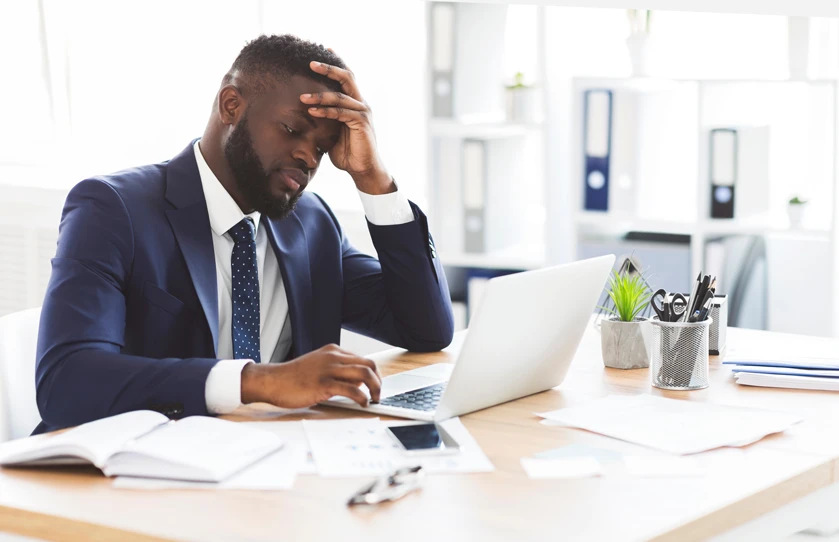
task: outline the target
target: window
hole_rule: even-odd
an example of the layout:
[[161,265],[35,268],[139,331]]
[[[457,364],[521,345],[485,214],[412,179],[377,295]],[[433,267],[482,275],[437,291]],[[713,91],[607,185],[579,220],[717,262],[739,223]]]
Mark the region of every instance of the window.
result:
[[[425,198],[425,134],[424,71],[425,61],[424,2],[417,0],[394,2],[379,0],[321,3],[315,12],[307,6],[270,0],[241,0],[233,5],[227,0],[145,0],[141,2],[113,2],[109,0],[78,0],[74,2],[47,2],[39,12],[40,1],[4,3],[0,32],[0,47],[4,51],[0,97],[7,107],[14,129],[0,131],[0,183],[20,183],[20,177],[10,172],[9,165],[39,165],[42,178],[33,183],[66,188],[86,176],[169,159],[203,132],[219,82],[243,45],[261,33],[291,33],[333,47],[356,73],[364,96],[373,107],[379,149],[387,167],[410,197],[421,204]],[[338,208],[362,209],[348,174],[334,169],[327,159],[311,188],[327,195],[328,202]]]
[[7,2],[3,4],[0,20],[0,97],[0,103],[4,104],[3,121],[4,128],[0,132],[0,166],[31,166],[36,164],[45,153],[52,151],[54,114],[49,91],[49,70],[46,60],[45,43],[38,2]]

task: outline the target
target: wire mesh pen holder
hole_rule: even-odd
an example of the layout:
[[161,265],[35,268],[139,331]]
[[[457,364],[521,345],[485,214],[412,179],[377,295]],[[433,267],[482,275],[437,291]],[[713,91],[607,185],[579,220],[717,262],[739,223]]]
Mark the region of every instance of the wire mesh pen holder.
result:
[[712,321],[711,317],[701,322],[690,323],[682,322],[662,322],[657,317],[650,321],[653,328],[653,337],[650,368],[652,385],[658,388],[672,390],[694,390],[708,387],[709,357],[709,331]]

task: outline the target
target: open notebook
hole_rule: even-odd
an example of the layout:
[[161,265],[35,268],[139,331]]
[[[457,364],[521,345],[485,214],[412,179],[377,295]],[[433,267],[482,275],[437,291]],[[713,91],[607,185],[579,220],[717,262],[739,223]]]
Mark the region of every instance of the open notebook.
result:
[[209,417],[188,417],[178,421],[171,421],[160,413],[145,410],[126,413],[84,424],[62,433],[40,435],[8,442],[0,446],[0,466],[22,466],[91,464],[101,469],[106,476],[128,476],[211,482],[221,481],[282,447],[283,441],[276,435],[254,427]]

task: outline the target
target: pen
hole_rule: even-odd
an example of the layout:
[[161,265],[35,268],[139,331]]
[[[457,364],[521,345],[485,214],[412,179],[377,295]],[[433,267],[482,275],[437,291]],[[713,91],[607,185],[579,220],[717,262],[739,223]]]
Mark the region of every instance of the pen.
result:
[[687,320],[689,316],[694,313],[689,310],[695,307],[696,301],[696,297],[702,276],[701,270],[698,275],[695,283],[691,291],[689,299],[689,306],[685,312],[684,316]]
[[708,298],[708,299],[699,316],[699,321],[703,321],[707,320],[708,314],[710,310],[710,308],[713,302],[713,296],[712,296]]
[[708,290],[710,285],[711,279],[710,275],[705,275],[702,282],[699,286],[696,298],[692,305],[692,310],[695,311],[701,309],[705,299],[705,296]]
[[698,317],[690,319],[693,322],[704,321],[703,308],[713,300],[714,295],[710,287],[700,298],[699,296],[694,315]]

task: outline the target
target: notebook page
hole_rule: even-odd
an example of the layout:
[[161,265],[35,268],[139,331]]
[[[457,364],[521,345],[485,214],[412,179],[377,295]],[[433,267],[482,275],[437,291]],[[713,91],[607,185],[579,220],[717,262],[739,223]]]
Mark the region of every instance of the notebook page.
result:
[[101,468],[109,457],[121,449],[126,443],[147,433],[168,421],[167,417],[157,412],[144,410],[125,413],[84,424],[60,434],[39,435],[7,443],[0,447],[0,464],[20,464],[50,458],[58,458],[52,463],[78,463],[70,458],[65,461],[58,456],[69,456],[80,457]]
[[164,415],[155,411],[141,410],[121,414],[81,425],[61,435],[62,445],[70,445],[84,448],[91,454],[89,458],[97,467],[101,468],[110,456],[119,451],[125,444],[150,432],[159,426],[166,423],[170,420]]
[[107,462],[104,470],[106,475],[128,475],[156,477],[156,469],[167,471],[164,477],[180,478],[177,466],[183,466],[183,479],[201,479],[209,481],[220,481],[282,447],[283,440],[271,432],[211,417],[193,416],[165,426],[132,442]]

